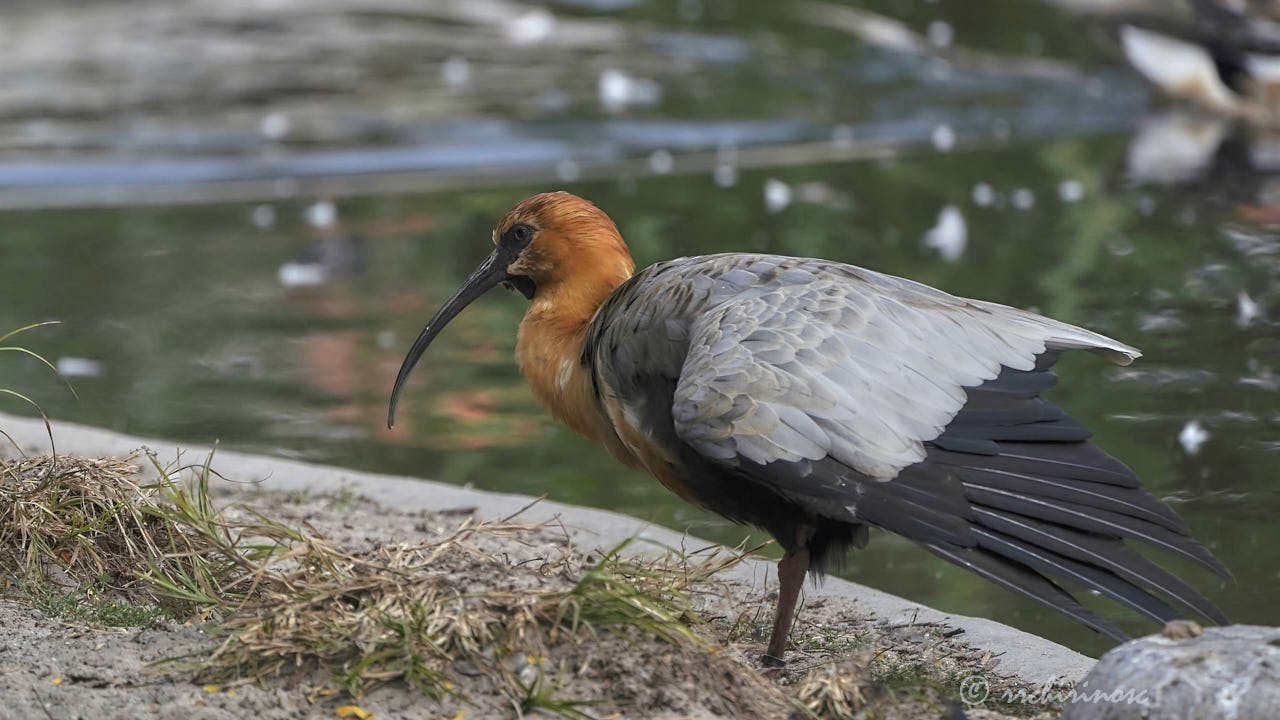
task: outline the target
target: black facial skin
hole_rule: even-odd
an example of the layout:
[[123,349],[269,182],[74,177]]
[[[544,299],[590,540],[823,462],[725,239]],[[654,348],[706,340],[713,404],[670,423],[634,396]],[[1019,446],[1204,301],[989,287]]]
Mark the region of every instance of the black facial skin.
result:
[[[534,228],[524,222],[511,226],[499,239],[498,248],[500,254],[508,266],[525,249],[532,240],[536,232]],[[529,276],[519,275],[508,275],[501,283],[510,291],[518,291],[528,299],[532,299],[536,290],[535,284]]]
[[526,299],[532,300],[536,291],[536,287],[532,279],[527,276],[520,275],[518,276],[509,276],[503,283],[504,287],[510,291],[518,291],[526,297]]

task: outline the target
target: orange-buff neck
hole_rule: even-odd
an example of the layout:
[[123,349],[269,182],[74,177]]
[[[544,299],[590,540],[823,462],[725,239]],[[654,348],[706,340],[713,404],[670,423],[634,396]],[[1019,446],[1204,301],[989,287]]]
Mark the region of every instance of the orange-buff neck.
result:
[[617,441],[593,392],[589,369],[581,363],[587,329],[603,302],[634,273],[634,262],[614,223],[599,209],[572,196],[563,196],[577,202],[559,202],[558,196],[536,208],[540,236],[523,264],[537,287],[517,335],[516,359],[529,384],[536,400],[564,425],[612,450]]

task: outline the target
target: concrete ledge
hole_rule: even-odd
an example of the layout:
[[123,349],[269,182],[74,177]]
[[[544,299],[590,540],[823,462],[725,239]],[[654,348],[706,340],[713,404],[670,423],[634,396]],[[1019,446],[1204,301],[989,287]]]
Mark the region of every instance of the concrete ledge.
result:
[[[369,473],[219,449],[215,461],[216,470],[240,484],[251,481],[267,491],[309,490],[320,494],[348,490],[402,512],[475,507],[479,517],[492,518],[514,514],[534,501],[529,496],[470,490],[426,480]],[[809,597],[839,597],[891,623],[934,623],[964,630],[964,640],[972,646],[989,650],[1000,658],[999,669],[1039,685],[1053,678],[1080,681],[1096,661],[1060,645],[991,620],[944,613],[878,590],[830,577],[819,587],[805,586]],[[610,547],[634,535],[673,547],[702,547],[710,543],[621,514],[542,500],[520,516],[535,522],[560,518],[579,547]],[[170,441],[140,438],[75,424],[53,423],[57,452],[85,456],[122,456],[144,446],[154,450],[163,462],[183,452],[185,462],[198,462],[210,451],[208,447],[178,445]],[[42,421],[0,413],[0,428],[27,453],[48,453],[49,439]],[[730,572],[733,577],[758,586],[775,581],[773,562],[749,559]]]

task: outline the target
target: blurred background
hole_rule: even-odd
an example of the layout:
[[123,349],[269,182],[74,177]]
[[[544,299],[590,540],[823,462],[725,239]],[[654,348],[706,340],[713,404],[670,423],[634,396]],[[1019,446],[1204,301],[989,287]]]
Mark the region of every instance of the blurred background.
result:
[[[1064,360],[1054,400],[1094,429],[1098,443],[1134,467],[1238,576],[1232,585],[1176,563],[1236,621],[1272,624],[1280,579],[1280,373],[1280,239],[1280,145],[1271,141],[1267,65],[1276,49],[1269,3],[1071,0],[887,0],[763,3],[722,0],[105,0],[5,3],[0,32],[0,330],[54,318],[63,324],[23,337],[73,379],[79,401],[35,362],[1,357],[0,381],[34,397],[53,418],[143,435],[444,481],[617,510],[734,545],[747,531],[695,510],[554,423],[535,406],[511,358],[524,298],[495,292],[453,322],[412,377],[394,432],[384,427],[388,391],[403,354],[426,319],[487,252],[491,225],[512,203],[533,192],[563,188],[594,200],[615,218],[641,266],[678,255],[741,250],[820,256],[907,276],[950,291],[1036,310],[1140,346],[1147,356],[1127,369],[1088,356]],[[1093,654],[1111,643],[881,532],[840,574],[944,610],[994,618]],[[1155,628],[1113,603],[1096,603],[1133,633]],[[5,399],[0,411],[31,412]]]

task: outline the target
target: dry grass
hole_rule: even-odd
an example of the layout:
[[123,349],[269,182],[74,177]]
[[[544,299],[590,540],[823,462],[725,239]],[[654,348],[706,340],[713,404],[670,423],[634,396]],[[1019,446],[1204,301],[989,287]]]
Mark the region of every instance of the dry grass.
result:
[[626,542],[592,561],[570,552],[515,566],[478,548],[477,539],[515,538],[541,529],[510,520],[485,524],[467,518],[450,532],[425,544],[385,544],[357,554],[337,547],[309,527],[291,528],[242,505],[224,512],[214,507],[208,495],[209,464],[184,469],[193,476],[185,485],[148,455],[160,479],[144,484],[131,460],[98,460],[44,456],[4,464],[0,494],[0,567],[36,594],[60,593],[64,605],[95,582],[137,604],[162,607],[171,618],[210,618],[222,641],[208,657],[196,659],[197,671],[208,680],[224,683],[246,682],[311,669],[325,669],[356,698],[385,682],[404,681],[431,697],[460,693],[451,679],[460,665],[480,674],[522,704],[542,702],[555,683],[544,660],[558,644],[581,642],[605,633],[637,641],[653,639],[681,647],[704,647],[695,608],[698,593],[742,556],[717,552],[691,557],[669,550],[642,560],[624,552]]
[[26,458],[0,464],[0,568],[30,587],[76,587],[94,583],[102,584],[128,601],[155,604],[175,618],[228,612],[251,595],[253,578],[267,557],[284,552],[298,534],[275,522],[235,523],[225,521],[208,500],[207,485],[210,472],[208,465],[193,467],[196,480],[189,489],[173,479],[177,470],[161,468],[153,456],[148,456],[160,475],[156,482],[140,482],[134,456],[123,460],[78,458],[60,455]]
[[130,559],[160,555],[157,547],[145,554],[138,544],[148,542],[156,528],[145,527],[154,524],[139,510],[150,503],[155,491],[144,490],[134,479],[136,469],[126,460],[105,460],[45,456],[25,459],[0,466],[0,567],[33,580],[46,580],[51,572],[91,577],[117,570]]
[[816,717],[844,718],[853,716],[867,705],[873,685],[870,666],[873,657],[864,653],[847,662],[833,663],[813,669],[796,685],[795,694],[800,703]]
[[988,713],[982,717],[1051,718],[1057,716],[1057,709],[1045,704],[1013,702],[1003,698],[1016,697],[1019,690],[1026,696],[1035,690],[1016,677],[998,673],[980,657],[953,657],[936,632],[921,637],[926,642],[906,647],[897,647],[882,640],[875,651],[869,649],[815,666],[793,679],[792,693],[800,705],[814,718],[882,717],[967,717],[968,703],[975,702]]
[[[166,572],[188,572],[171,567],[182,561],[166,552],[181,535],[160,516],[160,487],[140,484],[130,460],[89,459],[60,456],[41,456],[0,464],[0,568],[25,585],[36,588],[50,586],[74,587],[93,582],[104,584],[128,597],[148,601],[161,599],[139,576],[150,567],[164,567]],[[175,613],[186,609],[170,603]]]
[[223,682],[274,675],[314,663],[330,669],[351,695],[360,696],[379,683],[402,679],[431,697],[457,692],[449,678],[457,666],[471,667],[514,696],[529,696],[541,672],[521,673],[529,665],[541,666],[557,643],[576,642],[607,632],[625,637],[652,637],[677,645],[700,645],[693,592],[737,559],[716,556],[693,562],[672,554],[645,562],[627,558],[619,546],[592,565],[582,566],[572,554],[520,568],[479,551],[471,542],[478,535],[515,535],[537,529],[508,522],[488,524],[468,520],[444,538],[424,545],[387,544],[361,556],[346,554],[313,535],[302,535],[294,549],[261,570],[257,579],[257,596],[221,627],[228,634],[207,669],[213,679]]

